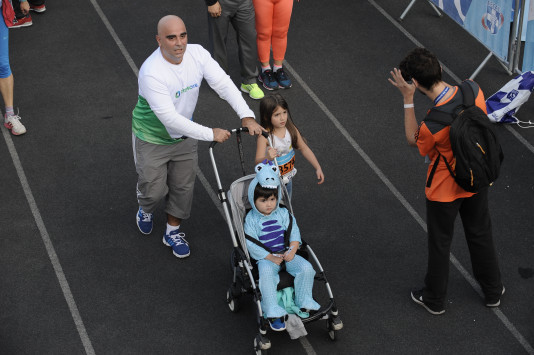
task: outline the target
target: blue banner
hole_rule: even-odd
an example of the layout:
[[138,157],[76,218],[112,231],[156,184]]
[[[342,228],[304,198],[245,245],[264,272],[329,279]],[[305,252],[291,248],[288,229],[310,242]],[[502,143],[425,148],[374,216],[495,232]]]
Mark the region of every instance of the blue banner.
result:
[[508,53],[510,29],[511,15],[512,4],[513,0],[432,0],[432,2],[463,27],[488,48],[498,57],[505,62],[508,61]]
[[523,60],[522,71],[530,71],[534,70],[534,1],[530,3],[530,9],[524,11],[529,15],[524,18],[524,22],[528,20],[526,38],[524,50],[524,56]]

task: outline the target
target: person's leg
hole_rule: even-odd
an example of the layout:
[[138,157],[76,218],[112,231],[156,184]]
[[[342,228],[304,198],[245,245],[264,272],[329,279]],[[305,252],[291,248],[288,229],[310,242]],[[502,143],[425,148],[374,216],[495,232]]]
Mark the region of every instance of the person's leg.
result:
[[295,291],[295,303],[297,307],[312,310],[318,310],[320,306],[313,298],[312,292],[314,281],[315,271],[310,263],[299,255],[295,255],[294,259],[289,262],[286,262],[286,271],[290,274],[295,277],[294,281]]
[[167,183],[169,190],[166,199],[166,206],[165,211],[170,217],[167,221],[180,223],[181,220],[189,218],[192,204],[194,186],[198,161],[197,148],[197,140],[189,138],[174,145],[174,152],[168,163],[167,179]]
[[145,213],[153,213],[158,203],[164,198],[168,191],[167,182],[167,172],[168,152],[166,146],[153,144],[146,142],[134,137],[134,158],[136,169],[138,175],[137,192],[137,197],[139,205]]
[[13,95],[14,81],[9,61],[9,30],[6,25],[4,21],[0,21],[0,86],[0,90],[4,103],[5,107],[13,107]]
[[293,0],[278,0],[274,6],[273,15],[274,21],[272,33],[272,46],[274,65],[277,66],[281,66],[285,57],[285,53],[287,48],[287,35],[289,28],[293,5]]
[[279,266],[268,260],[263,259],[258,261],[259,281],[259,287],[262,297],[261,304],[264,314],[268,318],[279,318],[288,313],[278,304],[277,299],[277,286],[280,280],[279,276],[280,266]]
[[487,300],[499,300],[503,287],[501,280],[501,275],[498,263],[498,260],[493,241],[491,221],[488,204],[488,189],[486,188],[469,198],[465,198],[460,208],[460,214],[471,258],[472,267],[475,278],[479,283],[485,295]]
[[255,20],[257,36],[257,42],[258,58],[263,67],[270,66],[270,58],[271,42],[273,27],[273,18],[274,4],[273,2],[277,0],[253,0],[253,4],[255,9]]
[[444,309],[448,283],[450,250],[454,229],[454,222],[457,214],[461,199],[451,202],[438,202],[426,200],[427,214],[428,246],[428,262],[427,271],[425,279],[425,287],[423,291],[423,297],[424,303],[438,309]]
[[231,21],[237,36],[238,50],[238,54],[241,70],[240,72],[243,84],[254,84],[258,75],[257,60],[257,50],[254,6],[253,5],[252,0],[241,1],[241,2],[234,17],[233,17]]
[[9,31],[4,21],[0,21],[0,91],[5,107],[4,126],[10,130],[15,135],[20,135],[26,133],[26,129],[20,121],[20,116],[14,110],[14,79],[9,62]]
[[212,17],[208,14],[209,50],[213,57],[219,64],[224,71],[228,73],[228,63],[226,43],[227,42],[228,30],[230,20],[235,10],[233,8],[234,6],[233,1],[222,0],[224,1],[219,1],[222,10],[220,16],[216,18]]

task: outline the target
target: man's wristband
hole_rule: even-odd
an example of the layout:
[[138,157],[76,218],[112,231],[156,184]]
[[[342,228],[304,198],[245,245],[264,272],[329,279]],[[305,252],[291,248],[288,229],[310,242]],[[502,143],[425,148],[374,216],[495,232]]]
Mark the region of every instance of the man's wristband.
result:
[[414,104],[412,103],[410,104],[404,104],[404,108],[406,109],[409,108],[414,108]]

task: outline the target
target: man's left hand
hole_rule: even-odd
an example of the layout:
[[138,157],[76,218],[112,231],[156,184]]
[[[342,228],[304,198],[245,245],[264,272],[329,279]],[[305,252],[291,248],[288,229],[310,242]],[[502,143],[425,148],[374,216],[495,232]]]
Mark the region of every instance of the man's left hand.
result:
[[248,128],[250,136],[251,135],[260,135],[263,131],[267,131],[257,123],[253,117],[246,117],[241,120],[242,126]]

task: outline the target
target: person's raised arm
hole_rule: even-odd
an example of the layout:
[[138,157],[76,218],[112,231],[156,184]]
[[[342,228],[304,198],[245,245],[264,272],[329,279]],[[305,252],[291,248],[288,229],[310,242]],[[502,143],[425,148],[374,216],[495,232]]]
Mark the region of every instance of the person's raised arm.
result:
[[404,118],[405,134],[407,141],[410,146],[417,146],[416,138],[415,138],[418,128],[418,124],[415,115],[413,96],[416,89],[414,83],[407,83],[402,76],[400,69],[395,68],[390,73],[392,77],[387,80],[400,91],[403,97],[404,109]]

